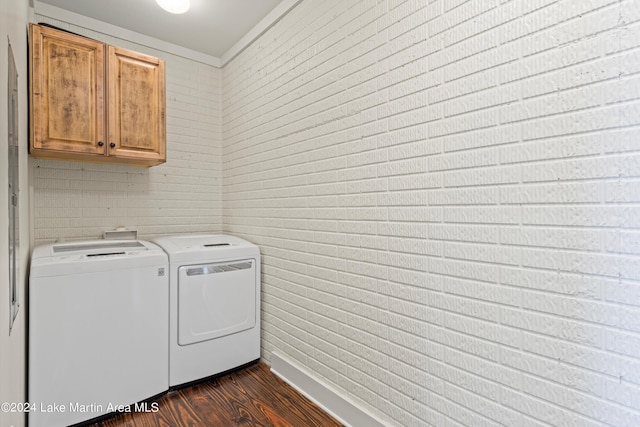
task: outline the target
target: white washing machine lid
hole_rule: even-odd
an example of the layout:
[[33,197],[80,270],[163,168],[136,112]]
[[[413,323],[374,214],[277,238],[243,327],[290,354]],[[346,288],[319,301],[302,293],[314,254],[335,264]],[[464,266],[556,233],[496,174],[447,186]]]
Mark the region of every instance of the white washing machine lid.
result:
[[246,258],[259,256],[259,250],[257,246],[243,239],[233,236],[221,234],[202,234],[198,235],[174,235],[161,237],[153,240],[154,242],[163,248],[169,255],[170,261],[179,261],[192,259],[196,257],[201,260],[206,259],[214,260],[221,259],[229,259],[237,257]]
[[141,240],[94,240],[63,243],[55,243],[38,246],[32,251],[30,277],[41,277],[82,273],[92,271],[96,271],[144,267],[161,263],[167,263],[167,257],[164,251],[155,244]]

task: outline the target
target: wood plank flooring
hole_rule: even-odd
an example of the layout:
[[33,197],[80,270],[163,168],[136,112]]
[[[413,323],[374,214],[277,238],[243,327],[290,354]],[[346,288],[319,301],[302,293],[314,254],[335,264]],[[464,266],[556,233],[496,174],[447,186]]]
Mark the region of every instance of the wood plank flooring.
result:
[[149,403],[149,409],[155,401],[158,405],[158,412],[142,412],[122,414],[91,425],[91,427],[222,427],[231,426],[286,427],[338,427],[342,425],[319,408],[313,403],[279,378],[271,373],[268,366],[263,363],[258,363],[233,373],[185,388],[170,392]]

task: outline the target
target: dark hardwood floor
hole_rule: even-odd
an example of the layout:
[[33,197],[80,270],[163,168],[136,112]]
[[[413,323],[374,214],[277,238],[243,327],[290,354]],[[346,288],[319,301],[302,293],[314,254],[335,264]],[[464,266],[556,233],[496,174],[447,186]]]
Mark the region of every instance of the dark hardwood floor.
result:
[[198,384],[170,392],[148,403],[149,410],[157,403],[157,411],[128,413],[116,416],[91,425],[91,427],[223,427],[230,426],[291,427],[322,427],[341,426],[341,424],[324,412],[313,403],[279,378],[271,373],[268,366],[262,363],[258,363],[238,371]]

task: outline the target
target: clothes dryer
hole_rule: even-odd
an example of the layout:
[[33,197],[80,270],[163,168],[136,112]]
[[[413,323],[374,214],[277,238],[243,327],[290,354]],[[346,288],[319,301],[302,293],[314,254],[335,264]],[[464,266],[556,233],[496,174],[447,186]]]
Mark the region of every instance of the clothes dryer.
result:
[[241,238],[225,235],[178,235],[158,238],[154,241],[165,250],[169,257],[169,298],[170,302],[169,319],[169,386],[175,387],[221,373],[260,359],[260,253],[258,247]]

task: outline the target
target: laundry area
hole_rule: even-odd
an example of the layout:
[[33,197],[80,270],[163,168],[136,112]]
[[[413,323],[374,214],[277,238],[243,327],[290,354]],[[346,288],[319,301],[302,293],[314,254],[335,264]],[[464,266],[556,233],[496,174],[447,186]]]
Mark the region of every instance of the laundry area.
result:
[[0,427],[198,425],[395,426],[632,427],[640,425],[640,158],[640,2],[633,0],[177,0],[0,0]]

